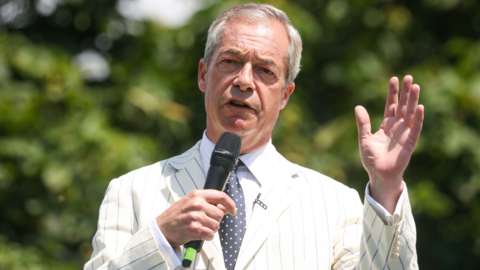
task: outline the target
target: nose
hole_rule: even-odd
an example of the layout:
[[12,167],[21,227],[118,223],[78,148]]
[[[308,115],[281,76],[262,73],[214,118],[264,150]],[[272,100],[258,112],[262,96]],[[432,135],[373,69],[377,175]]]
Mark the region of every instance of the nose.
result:
[[254,76],[253,73],[252,67],[250,63],[246,63],[242,68],[233,82],[234,85],[239,87],[241,91],[255,90]]

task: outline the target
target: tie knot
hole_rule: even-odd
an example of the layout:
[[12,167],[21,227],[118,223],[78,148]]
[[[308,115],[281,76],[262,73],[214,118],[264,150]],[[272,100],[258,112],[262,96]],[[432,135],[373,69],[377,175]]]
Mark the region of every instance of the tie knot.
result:
[[238,159],[234,169],[234,171],[237,171],[238,167],[242,166],[246,166],[245,165],[240,159]]

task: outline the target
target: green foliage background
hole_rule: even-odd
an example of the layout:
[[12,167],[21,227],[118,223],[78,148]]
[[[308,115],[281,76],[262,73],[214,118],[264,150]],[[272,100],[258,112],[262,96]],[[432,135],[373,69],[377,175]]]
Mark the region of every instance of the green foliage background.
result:
[[[0,26],[0,269],[79,269],[89,258],[92,250],[91,240],[95,232],[99,206],[109,181],[129,171],[181,153],[200,139],[205,126],[203,93],[198,90],[196,79],[198,61],[202,56],[208,26],[223,9],[242,2],[233,0],[213,2],[192,17],[187,25],[174,29],[155,23],[129,21],[118,14],[114,0],[64,0],[50,16],[39,15],[34,7],[37,1],[19,0],[2,0],[0,6],[15,2],[23,4],[23,13]],[[473,0],[430,0],[408,1],[378,0],[273,0],[265,1],[287,12],[302,36],[304,44],[302,70],[296,81],[296,90],[280,118],[273,135],[273,141],[279,151],[291,161],[312,168],[355,188],[363,195],[368,178],[359,159],[354,111],[355,105],[362,104],[370,112],[374,129],[380,125],[389,77],[410,74],[422,88],[421,102],[426,107],[424,127],[420,141],[405,175],[417,225],[419,265],[423,269],[475,269],[480,263],[480,70],[480,4]],[[111,75],[100,81],[85,81],[73,58],[85,50],[96,50],[108,61]],[[95,46],[95,40],[101,34],[112,46]]]

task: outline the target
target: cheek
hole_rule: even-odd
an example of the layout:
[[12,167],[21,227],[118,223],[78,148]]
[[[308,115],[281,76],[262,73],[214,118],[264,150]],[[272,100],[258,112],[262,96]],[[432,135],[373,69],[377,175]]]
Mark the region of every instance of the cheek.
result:
[[279,110],[281,109],[282,99],[282,92],[279,94],[277,94],[278,90],[275,90],[269,89],[270,93],[266,99],[266,105],[267,105],[269,110],[272,111]]
[[206,110],[211,112],[212,114],[216,109],[217,111],[218,105],[217,107],[218,102],[218,98],[216,97],[215,93],[211,93],[211,95],[210,95],[206,98],[206,102],[205,107],[206,105]]
[[225,85],[227,85],[229,80],[229,77],[224,75],[225,74],[219,74],[215,73],[209,78],[208,85],[209,89],[217,91],[219,91],[224,88],[225,88]]
[[218,108],[219,104],[222,104],[223,100],[225,100],[224,96],[225,92],[219,85],[209,85],[205,94],[205,105],[208,111],[209,110],[214,110]]

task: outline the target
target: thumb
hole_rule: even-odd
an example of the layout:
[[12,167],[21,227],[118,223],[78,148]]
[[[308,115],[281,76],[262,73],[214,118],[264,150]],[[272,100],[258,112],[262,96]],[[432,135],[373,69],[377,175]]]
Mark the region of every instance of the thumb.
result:
[[355,111],[356,120],[358,131],[358,135],[359,141],[363,138],[368,137],[371,133],[371,126],[370,119],[368,113],[364,107],[359,105],[360,106],[356,106]]

